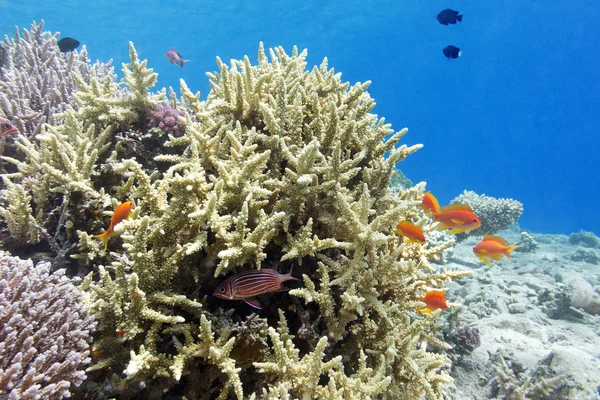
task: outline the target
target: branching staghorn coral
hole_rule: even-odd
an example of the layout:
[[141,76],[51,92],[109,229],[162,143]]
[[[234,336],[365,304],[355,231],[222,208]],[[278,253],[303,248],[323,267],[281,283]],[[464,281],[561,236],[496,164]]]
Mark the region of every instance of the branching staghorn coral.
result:
[[[414,313],[425,290],[466,274],[431,268],[428,260],[452,245],[451,241],[432,248],[402,242],[393,231],[398,219],[418,219],[417,224],[425,223],[419,208],[425,184],[394,194],[388,186],[396,164],[422,146],[397,146],[407,129],[395,133],[385,121],[370,113],[375,104],[366,91],[370,82],[348,85],[326,63],[306,71],[306,51],[286,54],[281,47],[266,52],[260,45],[257,66],[247,58],[227,65],[217,58],[218,72],[209,74],[212,90],[204,102],[181,81],[182,103],[173,105],[185,109],[185,132],[158,143],[164,154],[155,157],[156,169],[147,160],[121,156],[127,141],[117,134],[96,146],[104,155],[81,152],[92,165],[83,176],[74,176],[77,186],[47,174],[46,192],[79,190],[82,205],[74,210],[102,207],[108,210],[126,198],[135,200],[135,218],[124,220],[115,227],[108,254],[93,235],[101,225],[91,218],[78,226],[78,247],[71,259],[94,268],[84,281],[85,299],[99,324],[93,352],[98,355],[89,369],[96,381],[107,367],[118,373],[109,396],[152,396],[169,391],[190,398],[327,396],[333,399],[421,397],[440,398],[451,379],[444,370],[450,359],[430,351],[428,344],[442,350],[446,346],[436,338],[434,322],[440,311],[423,316]],[[112,80],[81,85],[76,96],[77,110],[67,112],[82,132],[94,125],[94,141],[113,128],[121,135],[147,123],[148,116],[163,96],[147,93],[156,78],[131,46],[126,88],[120,90]],[[258,316],[244,318],[252,312],[242,303],[227,302],[209,296],[225,275],[243,270],[276,266],[302,277],[305,287],[261,298],[264,307]],[[11,178],[23,179],[34,161],[12,160],[22,174]],[[52,207],[42,201],[38,207],[41,215]],[[76,151],[68,147],[67,160],[74,160]],[[310,326],[312,335],[299,334],[304,326]],[[48,128],[48,136],[58,136],[57,128]],[[69,162],[58,168],[67,174]],[[301,326],[293,316],[302,314]]]
[[65,54],[61,53],[57,45],[58,33],[54,34],[43,30],[44,22],[42,19],[39,24],[33,23],[30,30],[24,29],[22,35],[16,27],[13,40],[6,36],[0,45],[4,54],[4,59],[0,66],[0,112],[19,128],[22,134],[30,138],[42,132],[43,123],[57,124],[61,119],[56,115],[65,111],[71,103],[76,86],[76,76],[83,82],[88,82],[93,78],[101,82],[107,79],[114,79],[114,71],[110,62],[106,64],[98,62],[90,64],[85,47],[79,52],[75,51]]

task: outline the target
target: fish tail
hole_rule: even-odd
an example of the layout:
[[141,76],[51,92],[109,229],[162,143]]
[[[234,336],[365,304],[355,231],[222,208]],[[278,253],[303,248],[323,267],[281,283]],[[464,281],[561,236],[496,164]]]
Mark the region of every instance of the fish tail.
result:
[[462,22],[463,15],[457,15],[456,18],[459,22]]
[[95,238],[98,238],[104,241],[104,249],[106,252],[107,248],[108,242],[110,235],[113,232],[110,230],[108,230],[104,232],[104,233],[92,236]]
[[516,246],[507,246],[505,252],[505,254],[510,261],[510,253],[517,248],[522,247],[520,246],[514,245]]

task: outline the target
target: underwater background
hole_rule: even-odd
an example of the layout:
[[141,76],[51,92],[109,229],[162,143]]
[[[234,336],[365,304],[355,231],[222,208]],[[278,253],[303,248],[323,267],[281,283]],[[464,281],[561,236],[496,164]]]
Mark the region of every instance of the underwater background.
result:
[[44,1],[21,2],[0,0],[0,181],[0,400],[27,399],[310,399],[530,399],[535,400],[600,399],[600,238],[598,137],[600,94],[598,6],[590,1],[525,2],[319,1]]
[[[119,76],[121,63],[126,61],[129,40],[159,75],[157,87],[172,86],[178,90],[180,77],[205,99],[209,88],[205,72],[215,70],[215,56],[227,61],[248,54],[253,59],[259,40],[268,48],[276,46],[307,48],[309,67],[328,57],[330,67],[342,72],[344,81],[372,81],[369,91],[378,104],[373,112],[386,118],[396,130],[408,126],[407,143],[423,143],[425,148],[402,164],[402,170],[413,182],[425,181],[443,204],[467,189],[490,196],[518,199],[524,206],[520,227],[535,232],[567,234],[581,230],[599,232],[600,216],[596,203],[600,195],[598,128],[600,121],[600,54],[596,49],[600,39],[595,1],[583,0],[575,3],[564,0],[548,2],[538,0],[491,2],[469,1],[431,2],[413,1],[276,1],[157,1],[131,2],[109,1],[0,1],[0,32],[12,36],[14,26],[25,27],[43,18],[47,30],[76,38],[87,47],[90,60],[113,61]],[[435,17],[444,8],[456,9],[465,17],[461,24],[442,26]],[[173,46],[190,62],[182,70],[170,64],[163,54]],[[445,58],[441,49],[451,44],[461,48],[462,56],[452,60]]]

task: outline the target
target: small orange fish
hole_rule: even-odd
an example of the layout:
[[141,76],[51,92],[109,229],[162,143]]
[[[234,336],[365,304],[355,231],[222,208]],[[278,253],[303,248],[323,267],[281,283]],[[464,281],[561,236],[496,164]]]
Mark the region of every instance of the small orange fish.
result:
[[439,203],[437,199],[431,192],[428,192],[423,195],[423,198],[422,203],[420,207],[422,208],[426,215],[431,216],[433,211],[435,211],[439,212],[440,208],[440,207]]
[[493,265],[490,258],[500,262],[502,254],[505,254],[510,261],[510,253],[521,246],[506,246],[507,242],[506,240],[500,237],[491,235],[486,235],[479,244],[473,247],[473,253],[483,262],[489,266]]
[[0,137],[6,136],[12,134],[17,133],[19,132],[17,128],[9,121],[3,118],[0,118]]
[[427,243],[421,227],[418,226],[411,222],[407,221],[399,221],[397,225],[396,230],[397,234],[406,238],[405,240],[409,242],[417,242],[423,244]]
[[116,207],[114,212],[112,216],[110,224],[108,228],[104,233],[92,236],[95,238],[101,238],[104,242],[104,250],[106,251],[109,238],[113,231],[115,226],[123,220],[131,216],[131,210],[133,205],[132,201],[126,201]]
[[443,230],[450,229],[449,234],[455,234],[464,232],[468,233],[481,226],[481,222],[477,216],[473,212],[471,208],[468,204],[453,204],[447,206],[441,207],[439,211],[431,210],[434,217],[433,222],[438,222],[436,229],[439,230]]
[[418,308],[417,311],[425,314],[440,309],[444,310],[448,307],[445,298],[444,290],[435,289],[426,291],[425,296],[421,296],[419,300],[426,304],[426,306]]

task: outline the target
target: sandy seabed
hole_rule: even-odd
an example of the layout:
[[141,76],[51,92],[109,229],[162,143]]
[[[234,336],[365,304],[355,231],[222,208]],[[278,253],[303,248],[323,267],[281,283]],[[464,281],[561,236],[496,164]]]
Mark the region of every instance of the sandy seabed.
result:
[[[495,261],[491,268],[479,261],[472,252],[472,247],[482,238],[474,237],[459,242],[445,267],[449,269],[471,270],[473,274],[449,285],[446,297],[448,302],[460,304],[458,308],[447,309],[441,320],[447,329],[461,327],[479,337],[471,346],[457,346],[451,351],[453,359],[452,375],[457,388],[447,397],[457,399],[600,399],[600,265],[595,264],[598,250],[570,244],[567,235],[530,234],[540,244],[536,250],[525,252],[514,251],[510,260]],[[513,244],[520,242],[520,233],[506,230],[497,234]],[[449,342],[457,343],[456,328],[453,333],[447,332]]]

